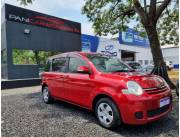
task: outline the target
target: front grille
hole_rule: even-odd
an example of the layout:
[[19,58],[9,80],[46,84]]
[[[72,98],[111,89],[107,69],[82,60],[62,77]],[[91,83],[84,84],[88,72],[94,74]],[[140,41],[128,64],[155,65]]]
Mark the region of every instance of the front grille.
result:
[[168,110],[170,106],[171,105],[165,105],[167,106],[163,106],[163,107],[152,110],[147,111],[148,118],[149,117],[153,117],[161,114],[167,111],[168,111]]
[[168,86],[163,85],[165,86],[163,86],[159,88],[145,88],[143,89],[146,93],[151,94],[156,94],[164,92],[169,89],[166,87]]

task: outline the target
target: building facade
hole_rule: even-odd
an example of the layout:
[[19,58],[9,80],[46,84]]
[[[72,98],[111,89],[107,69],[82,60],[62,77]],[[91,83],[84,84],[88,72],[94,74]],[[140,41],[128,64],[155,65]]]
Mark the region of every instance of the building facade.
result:
[[6,4],[2,8],[1,36],[2,44],[1,50],[2,62],[1,61],[2,78],[7,79],[14,79],[35,78],[39,78],[38,68],[39,70],[39,65],[35,63],[31,63],[33,59],[26,59],[23,63],[18,64],[19,60],[15,60],[23,54],[25,53],[30,54],[35,53],[35,56],[39,51],[50,52],[58,52],[81,51],[81,24],[76,22],[71,21],[55,17],[40,13],[25,9]]
[[[149,43],[147,39],[147,38],[142,37],[132,29],[128,29],[128,30],[129,31],[120,33],[119,37],[117,40],[104,38],[83,34],[82,35],[82,51],[87,51],[103,53],[103,54],[108,55],[112,57],[117,57],[124,61],[132,61],[139,62],[142,66],[153,65],[153,61],[150,46],[149,48]],[[165,61],[172,61],[174,68],[179,68],[179,47],[170,46],[172,47],[163,46],[165,47],[162,47],[162,51]]]

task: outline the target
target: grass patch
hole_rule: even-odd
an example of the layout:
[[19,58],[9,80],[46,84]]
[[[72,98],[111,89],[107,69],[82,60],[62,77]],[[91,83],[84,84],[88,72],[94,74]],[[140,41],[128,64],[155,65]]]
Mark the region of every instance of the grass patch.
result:
[[179,70],[170,70],[172,71],[168,71],[169,78],[171,79],[174,84],[176,84],[176,83],[179,79]]

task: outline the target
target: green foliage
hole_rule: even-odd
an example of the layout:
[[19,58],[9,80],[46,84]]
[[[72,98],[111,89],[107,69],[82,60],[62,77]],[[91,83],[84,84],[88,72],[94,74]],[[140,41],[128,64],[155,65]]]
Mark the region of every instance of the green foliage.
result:
[[34,54],[32,51],[26,50],[13,49],[13,63],[16,64],[37,64],[35,63],[33,58]]
[[27,64],[25,65],[30,64],[37,64],[41,66],[42,66],[46,63],[46,59],[50,56],[52,56],[56,54],[58,54],[58,52],[56,52],[50,51],[52,52],[39,51],[25,50],[13,49],[13,64],[20,65]]
[[[137,30],[142,32],[142,36],[146,34],[146,31],[144,27],[147,22],[151,22],[153,20],[157,23],[156,27],[158,31],[160,41],[162,45],[165,44],[177,44],[178,42],[178,35],[177,31],[178,27],[178,18],[179,14],[178,9],[178,1],[174,0],[170,2],[167,0],[162,1],[158,0],[152,0],[155,2],[154,6],[152,1],[146,0],[112,0],[85,0],[85,4],[82,9],[82,13],[84,14],[88,17],[89,21],[93,22],[93,27],[95,31],[96,34],[101,35],[108,35],[109,33],[113,35],[118,33],[118,32],[123,30],[127,27],[128,27],[132,28],[131,24],[133,23],[133,28]],[[162,12],[169,7],[170,13],[164,12]]]
[[7,51],[8,50],[4,49],[2,50],[1,51],[1,64],[6,64],[7,62]]
[[162,15],[161,19],[159,21],[157,27],[158,32],[160,37],[159,37],[161,44],[162,45],[169,44],[173,44],[177,46],[179,42],[178,28],[179,24],[179,13],[178,4],[173,5],[171,8],[166,9]]
[[[122,2],[115,0],[86,0],[86,2],[82,10],[82,13],[87,15],[86,16],[88,17],[89,21],[93,22],[93,28],[95,29],[95,33],[96,33],[99,35],[107,35],[108,33],[115,34],[122,30],[124,30],[128,27],[127,26],[131,19],[133,19],[133,15],[135,15],[135,13],[132,9],[131,11],[131,1],[123,2]],[[125,16],[124,11],[127,13],[127,16]],[[124,12],[121,12],[122,11]]]

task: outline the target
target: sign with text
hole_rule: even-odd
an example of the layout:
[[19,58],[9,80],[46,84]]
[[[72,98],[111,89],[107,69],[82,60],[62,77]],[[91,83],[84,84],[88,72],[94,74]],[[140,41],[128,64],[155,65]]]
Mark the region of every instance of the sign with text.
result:
[[74,33],[81,34],[81,24],[76,22],[71,21],[59,18],[47,15],[33,11],[17,7],[11,5],[5,4],[6,14],[5,16],[6,20],[15,22],[38,26],[52,29],[65,31]]
[[119,43],[121,44],[132,45],[144,47],[149,47],[149,41],[147,37],[148,36],[144,37],[140,36],[139,32],[136,31],[132,29],[128,28],[125,32],[120,32],[119,35]]

